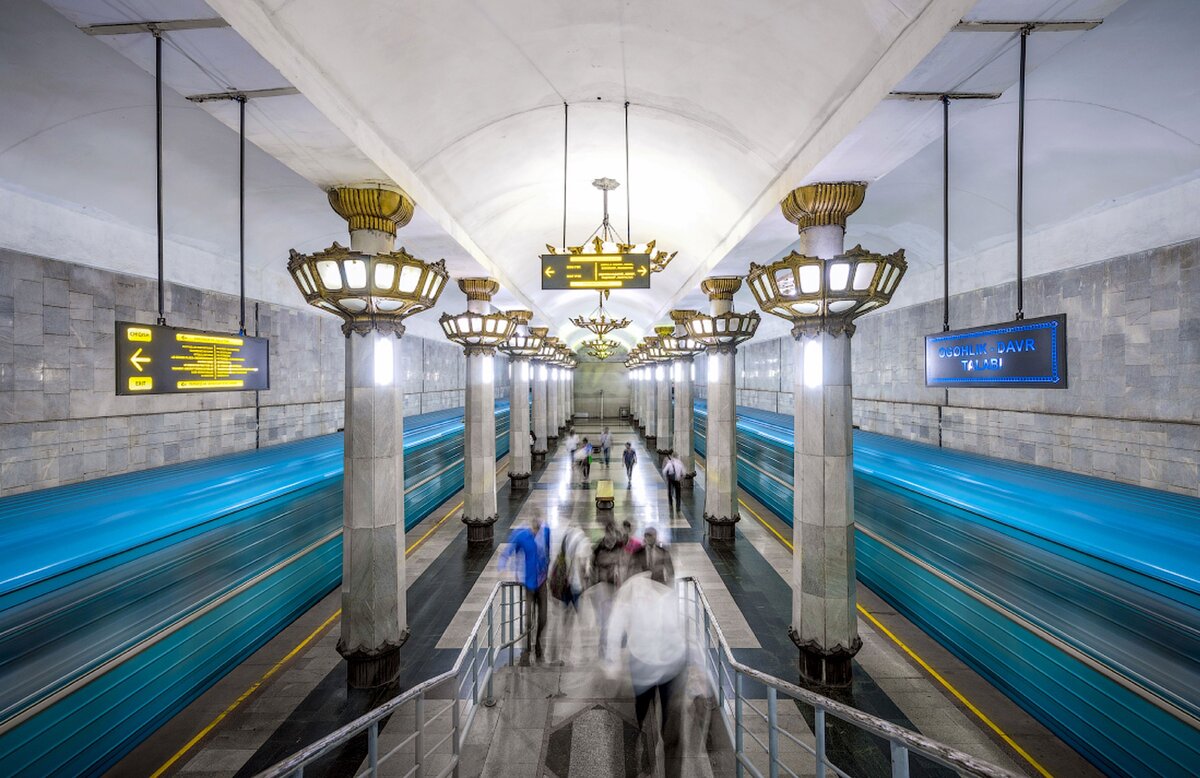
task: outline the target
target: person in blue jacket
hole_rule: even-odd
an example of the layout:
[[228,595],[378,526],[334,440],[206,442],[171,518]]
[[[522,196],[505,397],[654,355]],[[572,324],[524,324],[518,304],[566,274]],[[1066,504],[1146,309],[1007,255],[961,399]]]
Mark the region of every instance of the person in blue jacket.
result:
[[537,624],[534,633],[527,636],[526,651],[532,641],[535,655],[540,660],[544,655],[542,637],[547,623],[547,581],[550,557],[550,532],[548,526],[544,526],[539,517],[534,517],[528,526],[516,527],[510,534],[508,543],[499,560],[501,570],[513,569],[519,582],[526,588],[525,615],[525,625]]

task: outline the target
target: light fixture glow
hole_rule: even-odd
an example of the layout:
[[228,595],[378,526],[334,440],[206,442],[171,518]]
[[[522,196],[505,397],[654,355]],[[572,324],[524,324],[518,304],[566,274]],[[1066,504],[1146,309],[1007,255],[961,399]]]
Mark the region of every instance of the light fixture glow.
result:
[[663,367],[660,365],[655,367],[655,380],[660,381],[664,380],[664,374]]
[[394,356],[392,340],[390,336],[381,333],[375,338],[374,351],[374,377],[376,386],[387,386],[393,384],[394,368]]
[[822,342],[817,338],[813,338],[804,344],[803,352],[803,374],[805,387],[815,388],[823,386],[823,365]]
[[494,383],[494,357],[490,355],[482,356],[482,374],[484,383],[489,384]]

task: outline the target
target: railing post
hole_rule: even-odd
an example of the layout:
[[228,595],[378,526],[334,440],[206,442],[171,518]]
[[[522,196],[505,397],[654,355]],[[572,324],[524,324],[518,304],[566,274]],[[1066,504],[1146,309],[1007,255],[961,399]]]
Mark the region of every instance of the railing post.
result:
[[414,747],[415,769],[415,774],[417,778],[421,778],[423,774],[423,769],[424,723],[424,694],[420,693],[414,700],[416,731]]
[[909,778],[908,749],[901,743],[894,741],[890,741],[890,747],[892,767],[892,778]]
[[486,690],[486,697],[483,703],[489,707],[493,706],[495,702],[493,694],[493,678],[495,667],[495,661],[496,655],[495,648],[493,624],[493,602],[489,601],[487,613],[488,667]]
[[[740,672],[735,671],[734,677],[735,695],[734,703],[735,711],[735,761],[737,778],[743,778],[743,767],[742,760],[744,753],[743,712],[742,677]],[[726,715],[723,706],[720,708],[722,716]]]
[[459,702],[456,697],[452,711],[452,721],[453,735],[451,740],[452,744],[452,749],[453,769],[452,774],[455,778],[459,778],[460,762],[460,755],[461,747],[460,743],[462,735],[461,730]]
[[826,744],[825,711],[823,707],[814,707],[814,725],[816,766],[815,773],[816,778],[826,778]]
[[517,626],[513,610],[514,593],[515,588],[507,585],[504,589],[507,601],[508,615],[507,621],[509,634],[506,641],[509,645],[509,666],[513,667],[515,656]]
[[479,658],[478,643],[478,635],[473,633],[471,643],[471,656],[472,690],[471,699],[473,704],[478,704],[479,700],[478,677],[478,662]]
[[378,769],[378,721],[372,723],[368,731],[368,758],[370,773],[371,776],[376,776]]
[[768,726],[768,739],[769,773],[770,778],[779,778],[778,752],[777,691],[773,686],[768,686],[767,690]]

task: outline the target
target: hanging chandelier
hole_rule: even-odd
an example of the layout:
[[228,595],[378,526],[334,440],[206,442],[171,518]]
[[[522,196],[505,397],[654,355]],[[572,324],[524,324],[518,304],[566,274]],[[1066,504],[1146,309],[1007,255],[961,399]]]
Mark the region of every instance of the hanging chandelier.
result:
[[603,213],[601,223],[587,240],[580,245],[557,247],[546,243],[546,248],[551,255],[566,255],[582,257],[614,257],[632,255],[648,255],[651,272],[662,272],[678,253],[658,250],[656,239],[645,243],[633,243],[630,238],[629,229],[624,242],[611,224],[608,206],[608,194],[619,187],[621,183],[611,178],[605,177],[596,179],[592,182],[593,186],[601,190],[603,194]]
[[609,294],[608,290],[601,290],[599,306],[587,317],[579,316],[570,319],[571,323],[578,327],[588,330],[601,338],[614,330],[628,327],[631,322],[627,318],[618,319],[608,316],[603,305]]

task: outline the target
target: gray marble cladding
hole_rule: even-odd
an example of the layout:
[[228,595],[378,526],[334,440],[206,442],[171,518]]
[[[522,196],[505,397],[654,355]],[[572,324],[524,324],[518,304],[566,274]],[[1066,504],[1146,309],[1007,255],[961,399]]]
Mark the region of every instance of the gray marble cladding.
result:
[[[337,431],[344,425],[344,340],[338,319],[305,309],[259,303],[247,302],[247,329],[270,339],[271,389],[258,394],[257,421],[254,392],[183,396],[116,397],[113,362],[115,321],[153,322],[157,317],[156,281],[0,249],[0,496],[287,442]],[[410,336],[401,339],[398,353],[406,416],[464,406],[464,356],[453,343]],[[238,329],[238,298],[167,283],[165,300],[169,324],[230,333]],[[496,399],[508,398],[509,380],[506,359],[496,359]]]
[[[938,389],[924,386],[923,335],[941,331],[942,301],[874,313],[858,320],[853,342],[853,421],[863,429],[958,449],[1186,494],[1200,495],[1200,239],[1025,279],[1026,317],[1067,313],[1070,388],[1064,390]],[[777,364],[785,391],[793,369],[789,336],[739,348],[738,404],[788,414],[794,406],[790,392],[768,388],[778,379],[770,365]],[[1015,284],[1009,283],[951,297],[951,325],[962,328],[1011,320],[1015,310]],[[707,388],[700,382],[696,396],[703,400]]]

